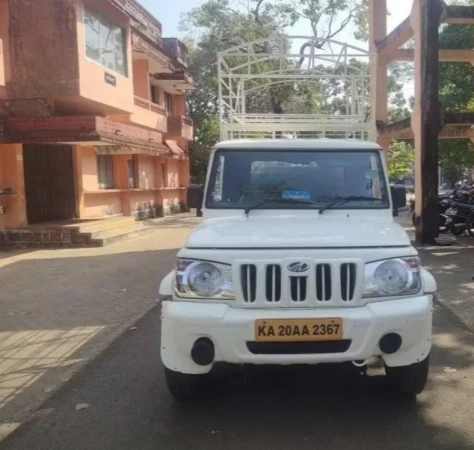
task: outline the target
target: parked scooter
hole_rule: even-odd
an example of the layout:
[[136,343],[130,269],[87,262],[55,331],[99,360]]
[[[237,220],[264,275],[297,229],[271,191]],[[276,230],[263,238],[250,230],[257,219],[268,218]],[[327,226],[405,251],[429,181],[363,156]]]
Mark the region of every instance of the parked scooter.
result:
[[447,227],[454,236],[462,236],[467,230],[471,237],[474,236],[473,228],[474,218],[474,207],[473,186],[466,181],[457,183],[451,199],[451,205],[446,211],[447,220],[446,221]]
[[474,223],[474,205],[461,203],[453,202],[450,207],[446,211],[446,226],[451,232],[455,236],[461,236],[467,231],[471,237],[474,237],[474,233],[473,229]]

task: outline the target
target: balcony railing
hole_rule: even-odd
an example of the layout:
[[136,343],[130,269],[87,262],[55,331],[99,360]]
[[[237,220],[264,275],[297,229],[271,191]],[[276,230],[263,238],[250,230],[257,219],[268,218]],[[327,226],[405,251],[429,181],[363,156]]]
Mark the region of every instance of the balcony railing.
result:
[[193,121],[189,118],[185,116],[168,116],[168,128],[167,137],[172,139],[181,138],[191,141],[193,138]]
[[148,110],[155,112],[159,114],[166,115],[167,113],[166,109],[162,106],[137,96],[134,96],[134,101],[135,105]]
[[186,46],[183,42],[176,38],[163,38],[162,43],[163,41],[163,49],[166,55],[172,59],[176,61],[184,67],[187,68],[189,63],[189,54],[188,50]]
[[130,115],[130,121],[136,124],[152,128],[162,133],[166,133],[168,128],[167,113],[164,107],[137,96],[134,97],[134,102],[137,107],[134,114]]

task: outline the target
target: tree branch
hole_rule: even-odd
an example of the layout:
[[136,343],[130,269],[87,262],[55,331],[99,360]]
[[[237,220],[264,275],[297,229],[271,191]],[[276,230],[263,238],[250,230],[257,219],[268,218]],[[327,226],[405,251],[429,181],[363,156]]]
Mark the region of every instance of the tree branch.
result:
[[328,34],[325,39],[330,39],[335,36],[343,30],[350,22],[353,18],[353,14],[356,10],[358,8],[353,8],[349,13],[349,14],[344,21],[342,21],[340,26],[336,31],[332,32],[330,31],[332,30],[328,30]]
[[262,22],[260,16],[260,8],[265,0],[258,0],[254,11],[255,21],[260,25],[262,25]]

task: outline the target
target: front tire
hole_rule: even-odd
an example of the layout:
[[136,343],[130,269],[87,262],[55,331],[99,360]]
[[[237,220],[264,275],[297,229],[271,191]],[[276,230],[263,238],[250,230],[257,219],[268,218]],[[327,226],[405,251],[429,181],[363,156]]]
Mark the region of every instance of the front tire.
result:
[[189,401],[197,397],[202,390],[203,379],[207,376],[204,375],[185,374],[173,371],[165,367],[165,379],[168,390],[175,399],[181,402]]
[[427,383],[429,371],[429,356],[424,360],[408,366],[392,367],[385,366],[385,369],[387,380],[390,386],[397,394],[411,398],[415,397],[423,391]]
[[463,235],[465,233],[466,229],[466,227],[456,227],[453,223],[452,229],[451,227],[451,232],[454,236],[458,237]]

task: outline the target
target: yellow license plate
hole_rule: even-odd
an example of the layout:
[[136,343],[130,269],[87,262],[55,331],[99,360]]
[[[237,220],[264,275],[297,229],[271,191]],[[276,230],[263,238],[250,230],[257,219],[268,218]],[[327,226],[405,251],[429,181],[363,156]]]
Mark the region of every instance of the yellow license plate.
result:
[[320,318],[318,319],[264,319],[255,321],[255,340],[261,342],[309,341],[318,341],[339,340],[343,338],[343,322],[341,318]]

